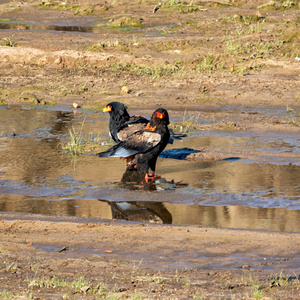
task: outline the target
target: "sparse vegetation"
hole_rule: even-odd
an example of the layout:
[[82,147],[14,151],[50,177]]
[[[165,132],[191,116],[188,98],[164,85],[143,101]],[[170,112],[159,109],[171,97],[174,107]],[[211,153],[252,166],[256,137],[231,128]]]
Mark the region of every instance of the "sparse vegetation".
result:
[[0,43],[1,46],[14,47],[18,46],[17,45],[16,43],[12,41],[9,37],[5,37],[5,39],[4,37]]
[[297,0],[278,0],[274,1],[268,1],[258,6],[257,9],[263,9],[267,10],[269,9],[280,10],[284,10],[296,8],[300,5]]
[[200,117],[200,115],[198,112],[197,114],[189,113],[185,110],[182,121],[177,123],[171,123],[169,127],[179,132],[184,134],[188,134],[191,130],[195,130],[197,127],[198,131],[202,126],[198,121]]
[[16,299],[20,296],[14,294],[10,292],[5,289],[2,291],[0,291],[0,298],[3,299]]
[[252,287],[252,295],[254,299],[262,299],[263,297],[263,291],[261,289],[259,284],[253,284]]
[[283,271],[280,272],[280,273],[271,278],[270,283],[271,287],[280,287],[285,286],[292,285],[299,288],[300,286],[300,276],[297,276],[297,274],[291,275],[285,275]]
[[221,56],[219,55],[214,55],[210,53],[203,57],[201,57],[196,61],[196,65],[195,70],[198,72],[212,72],[223,69],[224,65],[224,61],[223,61]]
[[[199,288],[195,285],[199,278],[193,278],[193,273],[187,273],[186,271],[178,270],[172,273],[168,272],[151,272],[144,270],[141,266],[141,262],[134,264],[115,260],[105,263],[109,265],[114,265],[114,268],[118,268],[122,265],[126,266],[127,271],[117,274],[112,268],[110,273],[105,272],[105,280],[102,280],[103,276],[100,273],[98,277],[84,276],[70,276],[70,272],[67,276],[57,275],[46,276],[39,267],[31,269],[35,271],[34,276],[26,281],[27,287],[26,291],[20,294],[4,289],[0,290],[0,295],[1,299],[19,299],[23,297],[27,299],[32,299],[41,295],[51,292],[62,295],[64,299],[68,299],[75,295],[95,299],[149,299],[149,295],[154,291],[158,291],[158,296],[162,295],[160,291],[168,287],[169,295],[176,295],[176,290],[179,288],[181,292],[190,293],[193,299],[206,299],[212,292],[207,293],[210,286],[215,284],[209,281],[203,287]],[[246,273],[240,276],[232,274],[230,279],[224,277],[220,287],[214,290],[214,295],[231,295],[231,299],[259,299],[270,298],[272,294],[281,295],[289,287],[296,290],[300,287],[299,277],[295,274],[296,276],[286,275],[282,272],[273,276],[250,275]],[[213,271],[209,277],[214,275],[219,273]]]
[[[132,17],[122,17],[114,19],[108,23],[105,24],[105,26],[115,27],[120,28],[133,28],[131,27],[137,28],[141,28],[143,25],[143,20],[142,18]],[[100,25],[98,26],[102,26],[104,25]]]
[[294,126],[299,126],[300,114],[296,112],[293,108],[288,105],[286,105],[286,110],[287,114],[289,114],[288,120],[284,123],[289,124],[290,124]]
[[90,5],[81,4],[75,3],[77,2],[72,3],[73,1],[65,1],[47,0],[43,0],[39,6],[39,7],[43,8],[47,8],[51,7],[51,8],[63,11],[64,10],[68,10],[72,11],[74,15],[79,15],[77,14],[84,15],[88,15],[93,14],[93,13],[103,9],[107,10],[107,6],[99,7],[96,6],[98,5],[88,4]]
[[[69,153],[73,156],[77,156],[83,153],[92,152],[99,149],[101,146],[101,138],[99,133],[95,135],[94,133],[83,134],[83,132],[85,120],[84,119],[79,130],[76,129],[72,126],[69,130],[69,141],[61,143],[62,149],[64,152]],[[103,144],[106,145],[106,143]]]
[[114,71],[117,74],[122,74],[129,73],[135,76],[148,76],[153,79],[164,78],[175,75],[179,76],[182,74],[184,74],[185,70],[178,62],[174,62],[174,64],[162,65],[141,65],[134,63],[125,63],[127,64],[119,63],[114,63],[110,65],[110,69]]

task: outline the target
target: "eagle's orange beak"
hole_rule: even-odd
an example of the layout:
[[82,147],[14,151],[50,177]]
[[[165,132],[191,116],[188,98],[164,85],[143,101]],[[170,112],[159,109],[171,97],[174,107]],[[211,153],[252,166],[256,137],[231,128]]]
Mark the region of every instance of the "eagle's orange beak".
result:
[[103,108],[103,112],[110,112],[112,107],[109,105]]
[[163,113],[157,112],[156,114],[157,118],[163,119],[165,116],[165,114]]

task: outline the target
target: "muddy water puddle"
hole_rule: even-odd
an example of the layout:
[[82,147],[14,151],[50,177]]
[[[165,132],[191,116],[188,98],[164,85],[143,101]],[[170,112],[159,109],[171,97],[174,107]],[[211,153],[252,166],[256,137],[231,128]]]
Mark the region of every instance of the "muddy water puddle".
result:
[[16,20],[0,20],[0,30],[20,30],[41,31],[45,31],[64,32],[104,34],[107,33],[112,34],[116,33],[120,33],[123,31],[136,33],[140,33],[159,34],[163,33],[163,28],[171,28],[175,24],[168,24],[156,26],[148,28],[144,26],[130,26],[126,27],[116,26],[110,26],[106,24],[104,20],[100,20],[91,17],[86,19],[83,23],[81,19],[76,19],[70,22],[66,23],[65,20],[56,20],[50,24],[41,22],[37,23],[28,22]]
[[[157,172],[161,177],[145,188],[134,182],[121,182],[125,168],[124,163],[117,158],[98,158],[92,153],[81,155],[74,160],[70,154],[64,153],[62,147],[69,139],[69,130],[75,130],[86,141],[95,140],[98,144],[110,142],[107,131],[108,115],[81,110],[76,113],[68,106],[54,106],[41,109],[1,107],[0,112],[0,211],[7,213],[28,213],[57,216],[72,216],[107,219],[120,219],[132,221],[172,224],[190,224],[216,227],[239,228],[298,232],[300,228],[300,169],[299,156],[300,142],[299,137],[284,133],[264,134],[246,132],[206,131],[196,131],[181,141],[176,141],[166,149],[172,153],[175,149],[194,149],[204,153],[218,153],[214,159],[189,160],[185,159],[160,158],[157,165]],[[171,121],[181,120],[183,112],[170,110]],[[219,156],[221,150],[227,150],[227,156]],[[144,110],[142,114],[148,117],[152,111]]]
[[[89,33],[93,33],[120,32],[121,29],[105,26],[97,27],[96,25],[92,26],[82,25],[70,25],[60,24],[56,25],[42,24],[37,24],[27,23],[27,24],[16,22],[18,23],[0,23],[0,30],[20,30],[43,31],[49,31],[70,32]],[[133,30],[135,29],[130,29]]]

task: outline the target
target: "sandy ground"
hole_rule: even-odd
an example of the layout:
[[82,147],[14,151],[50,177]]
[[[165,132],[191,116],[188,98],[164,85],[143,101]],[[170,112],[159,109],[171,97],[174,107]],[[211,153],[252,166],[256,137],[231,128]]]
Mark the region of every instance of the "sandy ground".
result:
[[[192,110],[200,107],[221,109],[227,105],[253,108],[247,113],[229,115],[225,112],[209,115],[216,128],[227,126],[236,130],[299,132],[299,85],[300,63],[295,60],[299,52],[299,20],[297,4],[277,7],[282,1],[264,8],[259,8],[265,1],[241,1],[240,6],[236,1],[176,3],[162,5],[153,13],[156,3],[123,1],[117,4],[92,0],[63,3],[57,2],[18,2],[0,1],[0,20],[16,24],[12,29],[0,30],[0,102],[7,105],[79,104],[85,108],[98,109],[112,100],[119,100],[130,106],[154,109],[159,106]],[[59,219],[40,216],[8,215],[2,214],[0,225],[0,298],[47,299],[252,299],[299,299],[300,287],[299,234],[179,226],[151,225],[105,221],[99,223],[84,219]],[[108,24],[125,17],[141,20],[146,32],[155,32],[151,35],[143,35],[136,32],[101,31],[101,26],[93,33],[85,34],[63,30],[45,31],[53,23]],[[268,106],[286,108],[286,114],[279,116],[262,116],[257,111]],[[32,22],[46,27],[37,30],[24,30],[24,25]],[[158,24],[164,33],[156,33]]]
[[[106,221],[99,223],[92,220],[67,218],[62,219],[33,216],[18,216],[2,215],[0,226],[1,248],[1,288],[26,298],[31,294],[37,299],[85,298],[164,299],[245,299],[255,298],[274,299],[298,299],[300,286],[299,281],[299,234],[207,228],[196,226],[169,226]],[[63,281],[70,285],[61,286]]]

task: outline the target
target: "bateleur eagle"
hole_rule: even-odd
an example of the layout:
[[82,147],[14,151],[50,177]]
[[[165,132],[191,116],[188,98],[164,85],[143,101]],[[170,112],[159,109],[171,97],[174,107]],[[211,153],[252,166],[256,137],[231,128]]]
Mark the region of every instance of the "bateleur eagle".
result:
[[110,116],[109,125],[109,129],[111,138],[117,143],[124,140],[129,136],[135,132],[144,129],[149,120],[141,116],[135,116],[135,115],[131,117],[127,111],[127,107],[123,103],[115,101],[107,104],[103,111],[104,112],[108,112]]
[[[149,120],[143,117],[138,115],[130,116],[127,110],[127,108],[123,103],[115,101],[109,103],[104,107],[103,112],[108,112],[110,116],[109,123],[109,129],[110,135],[113,140],[118,143],[118,142],[126,140],[130,135],[137,131],[142,130],[146,127],[149,122]],[[173,145],[174,139],[180,139],[187,134],[178,134],[173,132],[173,130],[170,130],[170,136],[169,143]]]
[[137,131],[131,135],[125,140],[120,142],[104,152],[98,153],[99,157],[120,157],[130,159],[127,169],[131,169],[136,168],[140,175],[148,182],[149,177],[148,173],[149,167],[152,172],[152,177],[155,177],[156,162],[159,155],[164,149],[168,143],[170,138],[170,133],[168,128],[169,120],[169,116],[167,110],[160,108],[155,110],[147,126],[142,130]]

